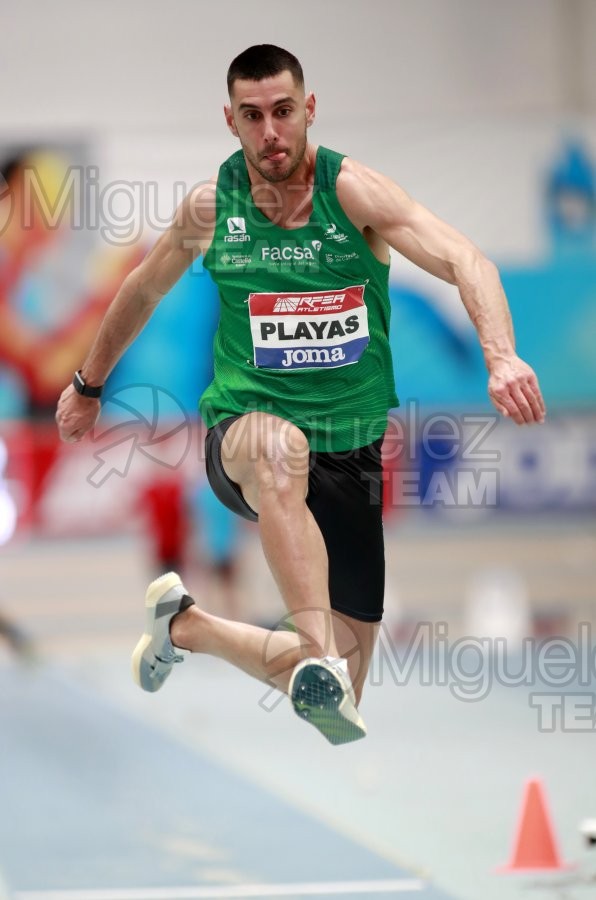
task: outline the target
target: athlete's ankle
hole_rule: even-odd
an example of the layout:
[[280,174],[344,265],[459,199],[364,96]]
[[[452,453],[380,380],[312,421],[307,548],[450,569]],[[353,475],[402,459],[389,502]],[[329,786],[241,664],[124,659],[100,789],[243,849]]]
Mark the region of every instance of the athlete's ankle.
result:
[[196,627],[196,617],[201,615],[201,611],[197,606],[193,605],[173,616],[170,622],[170,639],[175,648],[196,652],[193,645],[192,635]]

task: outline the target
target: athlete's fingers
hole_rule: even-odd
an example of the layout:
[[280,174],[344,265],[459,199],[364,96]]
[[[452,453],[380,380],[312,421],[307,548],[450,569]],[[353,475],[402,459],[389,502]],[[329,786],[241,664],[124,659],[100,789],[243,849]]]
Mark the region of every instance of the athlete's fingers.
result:
[[545,404],[535,378],[529,377],[526,381],[522,383],[520,387],[531,410],[532,414],[532,421],[543,423],[545,416]]
[[544,419],[545,411],[544,403],[536,379],[529,376],[520,379],[510,387],[510,393],[515,404],[522,418],[521,424],[543,423]]
[[73,444],[82,439],[84,432],[79,428],[73,428],[72,425],[69,427],[58,428],[58,432],[61,440],[68,444]]
[[516,408],[519,414],[520,419],[515,419],[520,424],[529,424],[534,421],[534,415],[530,404],[520,384],[514,384],[510,389],[510,393]]
[[73,421],[73,416],[61,410],[57,411],[55,418],[58,428],[60,439],[65,442],[75,442],[80,440],[85,434],[87,429],[81,427],[78,421]]
[[70,443],[80,441],[94,426],[100,414],[101,406],[99,399],[89,398],[81,398],[71,386],[63,392],[58,402],[55,418],[61,440]]
[[536,376],[532,369],[517,356],[494,368],[489,379],[489,396],[498,410],[501,414],[512,419],[519,425],[545,421],[545,406]]
[[510,418],[518,424],[522,424],[524,420],[514,400],[509,391],[502,389],[489,389],[490,398],[497,409],[504,417]]
[[69,432],[65,432],[63,439],[65,442],[72,443],[79,442],[83,437],[85,432],[79,429]]
[[527,389],[526,393],[538,421],[543,421],[546,414],[546,406],[536,377],[534,373],[532,373],[527,380]]

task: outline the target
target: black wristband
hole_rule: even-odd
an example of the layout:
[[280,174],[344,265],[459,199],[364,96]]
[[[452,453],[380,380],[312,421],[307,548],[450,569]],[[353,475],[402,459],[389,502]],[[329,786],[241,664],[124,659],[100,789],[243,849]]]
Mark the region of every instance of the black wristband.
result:
[[80,371],[74,373],[73,386],[78,393],[86,397],[93,398],[97,398],[101,397],[103,386],[93,386],[87,385]]

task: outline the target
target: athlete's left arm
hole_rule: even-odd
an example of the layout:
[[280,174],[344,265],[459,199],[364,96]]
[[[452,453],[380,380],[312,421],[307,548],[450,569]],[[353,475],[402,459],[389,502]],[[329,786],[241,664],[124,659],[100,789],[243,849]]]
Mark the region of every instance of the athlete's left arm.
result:
[[489,374],[488,390],[490,398],[499,412],[520,424],[544,421],[545,406],[535,372],[515,353],[515,340],[510,312],[497,268],[470,240],[414,200],[392,180],[350,159],[345,159],[336,183],[338,199],[349,217],[363,232],[369,228],[397,251],[428,272],[456,286],[478,334]]

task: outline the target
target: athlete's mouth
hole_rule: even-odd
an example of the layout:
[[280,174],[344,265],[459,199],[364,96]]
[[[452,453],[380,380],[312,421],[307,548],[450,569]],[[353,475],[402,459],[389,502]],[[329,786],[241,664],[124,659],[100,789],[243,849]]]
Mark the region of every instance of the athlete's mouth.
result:
[[286,151],[277,151],[271,154],[267,154],[263,157],[273,162],[279,162],[283,160],[287,154],[286,155]]

